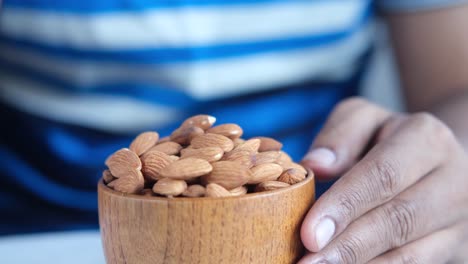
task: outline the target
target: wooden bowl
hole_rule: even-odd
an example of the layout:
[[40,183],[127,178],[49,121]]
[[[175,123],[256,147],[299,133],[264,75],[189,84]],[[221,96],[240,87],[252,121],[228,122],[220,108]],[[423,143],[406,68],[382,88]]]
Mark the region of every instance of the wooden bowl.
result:
[[107,264],[200,263],[262,263],[296,263],[304,252],[299,233],[302,220],[315,199],[315,188],[313,176],[309,176],[306,180],[287,188],[235,197],[211,198],[166,198],[124,194],[108,188],[101,180],[98,185],[99,219],[105,256]]

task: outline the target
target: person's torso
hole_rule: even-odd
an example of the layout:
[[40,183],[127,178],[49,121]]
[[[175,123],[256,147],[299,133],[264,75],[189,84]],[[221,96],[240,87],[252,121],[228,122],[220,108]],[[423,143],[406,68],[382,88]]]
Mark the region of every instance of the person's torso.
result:
[[[211,113],[221,122],[237,123],[244,127],[246,137],[262,135],[275,137],[284,142],[285,148],[296,160],[300,158],[333,105],[343,98],[355,94],[360,76],[364,68],[372,37],[372,4],[370,0],[299,1],[267,0],[249,1],[245,0],[135,1],[45,1],[5,0],[0,16],[0,101],[10,126],[1,133],[6,142],[1,149],[0,169],[4,175],[5,196],[10,198],[19,190],[41,201],[39,205],[50,204],[59,208],[70,208],[94,212],[95,184],[103,167],[103,160],[113,151],[127,144],[138,131],[157,130],[163,135],[169,133],[183,118],[196,113]],[[21,199],[3,206],[11,211],[15,203],[30,203]]]

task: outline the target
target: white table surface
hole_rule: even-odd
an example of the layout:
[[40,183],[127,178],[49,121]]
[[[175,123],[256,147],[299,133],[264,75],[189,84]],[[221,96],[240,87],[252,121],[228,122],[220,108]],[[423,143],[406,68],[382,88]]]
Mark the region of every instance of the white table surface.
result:
[[99,231],[80,231],[78,232],[69,232],[51,233],[28,235],[21,235],[0,237],[0,263],[11,264],[75,264],[105,264]]

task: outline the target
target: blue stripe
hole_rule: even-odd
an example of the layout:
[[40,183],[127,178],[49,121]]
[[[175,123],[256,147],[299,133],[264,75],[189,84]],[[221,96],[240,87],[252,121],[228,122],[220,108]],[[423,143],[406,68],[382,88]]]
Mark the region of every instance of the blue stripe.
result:
[[100,61],[139,64],[161,65],[175,63],[202,62],[202,61],[215,60],[237,57],[248,56],[273,52],[281,52],[290,51],[308,48],[315,48],[328,45],[335,42],[348,38],[362,28],[369,20],[372,14],[370,6],[358,21],[345,30],[330,33],[310,35],[254,42],[227,44],[221,44],[201,46],[177,48],[173,48],[169,47],[165,48],[130,50],[107,51],[103,50],[88,50],[40,43],[33,41],[18,39],[10,36],[0,35],[0,44],[9,45],[15,48],[28,50],[57,58],[79,61]]
[[340,91],[344,90],[344,83],[334,83],[330,84],[313,86],[311,85],[302,89],[292,89],[275,96],[270,96],[242,101],[236,104],[226,106],[222,103],[211,106],[211,111],[201,111],[208,112],[214,116],[219,117],[217,122],[222,123],[234,122],[244,128],[246,138],[262,135],[267,136],[272,136],[288,128],[301,126],[315,118],[322,115],[328,111],[330,106],[339,100],[342,96]]
[[16,156],[14,152],[0,146],[0,171],[4,172],[3,176],[11,178],[11,180],[33,194],[46,201],[63,206],[67,208],[71,208],[85,210],[90,210],[95,211],[97,208],[97,199],[96,192],[82,191],[70,187],[59,185],[58,183],[50,181],[46,176],[42,175],[31,167],[30,165]]
[[286,4],[306,2],[325,2],[336,1],[343,2],[343,0],[119,0],[79,1],[45,0],[4,0],[4,7],[32,9],[52,12],[65,13],[69,13],[88,14],[110,12],[129,11],[146,11],[150,9],[188,8],[237,5],[274,4]]
[[[103,161],[111,154],[117,150],[129,146],[134,137],[134,135],[126,137],[125,136],[115,139],[103,140],[97,141],[96,138],[91,137],[87,137],[81,133],[69,128],[65,128],[59,123],[57,123],[53,126],[47,127],[47,132],[40,135],[46,142],[48,149],[60,159],[77,166],[84,166],[88,168],[92,168],[101,169],[103,165]],[[177,128],[180,123],[175,121],[170,125],[163,127],[165,128],[158,127],[150,130],[155,130],[162,136],[170,135],[171,132]]]
[[[77,95],[84,94],[106,95],[125,96],[138,99],[144,102],[176,108],[183,109],[192,107],[196,102],[196,100],[180,89],[163,85],[145,83],[136,81],[131,83],[118,83],[94,86],[83,86],[77,85],[73,82],[63,80],[51,75],[41,73],[25,66],[16,65],[6,62],[0,58],[0,70],[6,73],[35,81],[53,90],[63,92],[64,90]],[[5,86],[1,82],[0,87]],[[3,89],[8,89],[8,87],[3,87]]]

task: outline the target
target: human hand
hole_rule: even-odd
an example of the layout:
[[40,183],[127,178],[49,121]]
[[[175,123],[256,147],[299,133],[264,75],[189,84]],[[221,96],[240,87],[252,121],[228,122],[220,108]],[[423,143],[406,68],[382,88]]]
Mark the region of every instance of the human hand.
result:
[[449,128],[436,118],[429,114],[423,113],[404,115],[392,113],[362,99],[354,98],[345,101],[338,105],[314,142],[309,153],[304,159],[303,164],[313,170],[319,180],[330,179],[338,175],[343,175],[330,189],[319,198],[308,213],[302,225],[301,236],[304,245],[310,252],[298,263],[455,263],[459,262],[467,263],[468,259],[461,260],[462,256],[466,256],[468,236],[468,156]]

